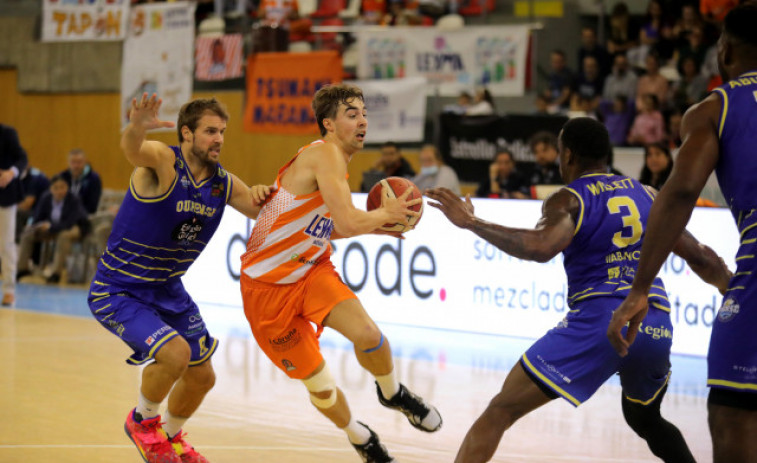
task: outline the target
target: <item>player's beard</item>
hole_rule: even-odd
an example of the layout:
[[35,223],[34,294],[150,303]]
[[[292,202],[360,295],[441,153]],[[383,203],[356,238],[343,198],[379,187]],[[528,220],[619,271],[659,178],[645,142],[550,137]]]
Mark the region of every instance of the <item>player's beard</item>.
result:
[[[203,150],[199,148],[194,144],[191,149],[193,156],[203,165],[213,170],[218,165],[218,161],[211,159],[209,152],[211,150]],[[220,153],[220,146],[218,149]]]

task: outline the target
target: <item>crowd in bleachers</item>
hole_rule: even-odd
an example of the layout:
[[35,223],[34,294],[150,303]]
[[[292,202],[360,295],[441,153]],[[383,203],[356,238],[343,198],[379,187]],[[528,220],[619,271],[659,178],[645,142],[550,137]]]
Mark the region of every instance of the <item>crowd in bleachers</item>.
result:
[[552,50],[546,87],[539,91],[536,105],[542,113],[594,116],[605,123],[615,146],[647,146],[651,144],[662,144],[674,151],[680,144],[678,129],[681,116],[688,107],[702,99],[710,90],[722,83],[717,66],[716,38],[719,32],[719,22],[737,2],[725,0],[685,4],[650,0],[645,16],[632,17],[626,4],[620,1],[613,6],[607,24],[607,38],[598,38],[596,22],[581,29],[580,47],[575,61],[571,61],[561,49]]

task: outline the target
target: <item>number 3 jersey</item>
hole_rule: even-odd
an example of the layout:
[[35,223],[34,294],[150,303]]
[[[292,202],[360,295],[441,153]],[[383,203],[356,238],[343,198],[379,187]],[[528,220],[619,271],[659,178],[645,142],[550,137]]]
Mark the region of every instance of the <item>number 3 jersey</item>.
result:
[[[576,219],[576,227],[572,242],[563,252],[565,269],[568,281],[568,301],[570,306],[580,301],[597,297],[611,297],[626,298],[638,266],[648,216],[653,200],[652,194],[638,181],[628,177],[608,174],[586,174],[573,182],[565,188],[576,196],[580,204],[580,210]],[[665,289],[660,278],[655,278],[648,300],[650,305],[669,312],[669,305]]]
[[132,183],[114,221],[112,231],[105,250],[99,261],[95,279],[125,285],[162,285],[183,275],[204,249],[220,223],[232,186],[230,176],[219,164],[214,174],[198,183],[192,175],[178,147],[171,146],[176,156],[175,167],[176,175],[173,183],[167,192],[158,197],[147,198],[137,194]]

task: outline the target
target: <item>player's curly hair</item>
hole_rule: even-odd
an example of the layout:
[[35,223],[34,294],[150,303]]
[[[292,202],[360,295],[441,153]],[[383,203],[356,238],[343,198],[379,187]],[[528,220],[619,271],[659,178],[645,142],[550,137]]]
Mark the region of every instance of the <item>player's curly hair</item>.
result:
[[197,127],[198,123],[202,116],[209,112],[216,115],[226,121],[230,118],[224,105],[214,98],[209,99],[196,99],[184,104],[180,110],[177,123],[177,128],[179,143],[184,141],[181,131],[182,127],[187,126],[193,134]]
[[563,126],[560,139],[564,148],[570,149],[573,154],[583,163],[587,165],[596,163],[598,161],[607,161],[610,157],[612,151],[612,147],[606,127],[595,119],[587,117],[579,117],[571,119]]
[[327,118],[335,118],[340,104],[346,104],[350,101],[357,98],[361,101],[364,101],[362,90],[357,86],[342,83],[338,84],[327,84],[320,88],[315,94],[312,101],[312,106],[320,132],[321,136],[325,136],[327,132],[323,124],[323,120]]
[[726,16],[723,23],[723,29],[725,33],[753,47],[757,47],[757,29],[754,22],[757,21],[757,5],[753,3],[743,3],[733,8]]

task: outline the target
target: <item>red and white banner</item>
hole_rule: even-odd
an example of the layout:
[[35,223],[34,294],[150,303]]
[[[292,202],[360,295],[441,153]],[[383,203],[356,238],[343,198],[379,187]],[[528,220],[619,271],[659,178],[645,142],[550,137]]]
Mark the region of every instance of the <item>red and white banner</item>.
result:
[[42,24],[41,37],[43,42],[64,41],[106,41],[121,40],[125,39],[129,12],[130,0],[42,0]]
[[242,77],[243,43],[241,34],[228,34],[220,37],[198,37],[195,44],[195,79],[203,81],[216,81]]

